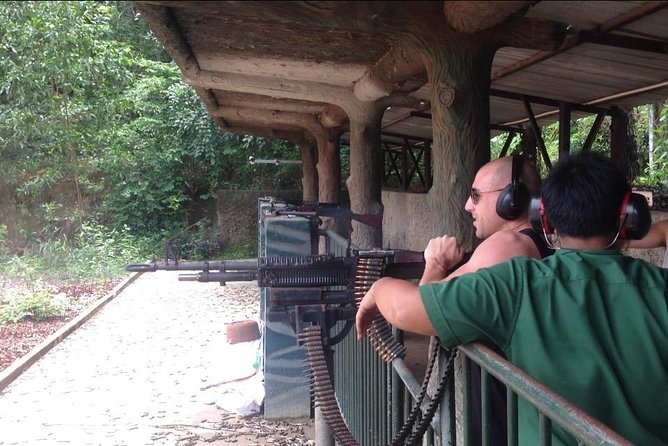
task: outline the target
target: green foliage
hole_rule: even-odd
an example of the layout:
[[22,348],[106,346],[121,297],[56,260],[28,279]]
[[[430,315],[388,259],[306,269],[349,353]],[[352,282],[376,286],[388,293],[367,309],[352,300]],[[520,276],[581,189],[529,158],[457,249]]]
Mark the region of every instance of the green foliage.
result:
[[256,258],[257,256],[258,249],[257,244],[257,239],[253,239],[241,243],[229,245],[220,255],[220,257],[228,260]]
[[29,281],[34,281],[44,277],[52,281],[61,282],[107,280],[125,274],[124,269],[126,264],[155,257],[155,240],[134,237],[127,227],[121,230],[109,229],[98,224],[89,222],[81,225],[74,237],[71,241],[63,235],[32,245],[30,250],[22,256],[13,256],[0,265],[0,273],[6,277],[23,279]]
[[27,187],[20,192],[33,195],[65,176],[81,175],[87,166],[78,159],[97,155],[99,147],[94,140],[94,132],[106,125],[106,118],[113,110],[108,97],[132,81],[133,54],[129,45],[114,39],[114,30],[109,26],[116,14],[116,7],[110,2],[0,2],[0,21],[3,25],[0,35],[4,51],[0,52],[0,112],[4,118],[0,122],[0,156],[13,160],[13,164],[3,163],[3,173],[23,179]]
[[8,229],[6,225],[2,224],[0,224],[0,261],[2,261],[4,257],[8,255],[8,250],[6,245],[6,241],[8,232]]
[[69,301],[62,295],[54,296],[47,290],[43,288],[27,294],[15,294],[1,301],[0,312],[0,323],[13,322],[14,323],[26,318],[31,318],[39,321],[49,317],[62,316],[66,314],[69,308]]
[[221,238],[218,232],[210,228],[210,223],[205,220],[201,220],[191,227],[176,229],[164,234],[164,249],[168,251],[167,254],[170,259],[178,259],[201,260],[211,259],[219,255],[226,245],[226,241]]
[[[212,120],[194,90],[183,83],[181,74],[130,2],[110,2],[72,1],[68,2],[0,2],[0,42],[0,181],[16,190],[16,202],[39,230],[22,230],[22,245],[31,245],[30,252],[48,255],[53,265],[84,249],[76,238],[87,232],[90,222],[98,222],[119,234],[127,232],[140,239],[158,240],[179,233],[184,245],[201,236],[203,231],[194,229],[190,210],[215,195],[219,188],[266,189],[299,187],[301,176],[298,165],[250,166],[247,156],[297,158],[299,153],[293,145],[261,138],[223,133]],[[192,247],[202,255],[214,246]],[[100,238],[93,242],[99,248]]]
[[638,136],[641,158],[644,162],[642,164],[642,173],[636,180],[637,184],[649,187],[659,187],[664,189],[668,188],[668,102],[665,101],[657,107],[659,112],[656,118],[657,124],[653,129],[654,135],[654,150],[650,158],[649,135],[649,110],[652,105],[642,107],[638,107],[630,114],[635,124],[635,128],[643,130],[638,132]]
[[252,137],[221,133],[209,116],[195,92],[181,81],[180,74],[174,65],[155,62],[146,62],[147,76],[139,81],[123,95],[125,120],[109,138],[110,143],[109,152],[97,164],[100,175],[105,179],[106,191],[102,207],[112,226],[127,225],[140,234],[159,233],[167,237],[169,232],[181,230],[191,223],[184,219],[184,209],[203,200],[214,197],[219,188],[264,188],[294,186],[301,176],[295,178],[293,166],[281,166],[272,171],[270,167],[263,166],[265,175],[258,175],[258,167],[248,164],[248,154],[255,152],[261,156],[278,151],[292,149],[288,144]]

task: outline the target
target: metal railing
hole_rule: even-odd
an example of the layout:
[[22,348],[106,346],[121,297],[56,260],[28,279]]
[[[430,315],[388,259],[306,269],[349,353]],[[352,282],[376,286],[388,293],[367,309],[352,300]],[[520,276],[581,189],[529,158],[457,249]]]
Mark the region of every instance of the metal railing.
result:
[[[594,445],[625,446],[633,444],[606,426],[598,420],[590,416],[482,344],[476,343],[458,347],[465,356],[463,363],[464,369],[462,375],[466,381],[471,360],[481,366],[481,395],[486,396],[489,383],[489,375],[494,376],[507,387],[507,405],[508,445],[518,445],[517,416],[517,402],[519,396],[537,409],[539,420],[539,432],[535,444],[542,446],[551,445],[553,422],[575,437],[579,445]],[[469,402],[465,396],[463,403],[464,407],[464,444],[468,444],[471,423],[468,414]],[[487,420],[492,414],[482,409],[482,426],[488,425]],[[465,382],[464,396],[469,394],[468,389],[470,383]],[[481,407],[487,407],[484,400]],[[485,445],[485,435],[483,435],[483,446]]]

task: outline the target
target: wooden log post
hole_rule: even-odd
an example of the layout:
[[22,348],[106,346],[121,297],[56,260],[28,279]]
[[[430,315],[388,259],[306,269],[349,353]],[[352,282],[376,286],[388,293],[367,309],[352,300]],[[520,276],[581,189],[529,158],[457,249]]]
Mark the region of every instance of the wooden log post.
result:
[[318,174],[318,200],[322,203],[340,203],[341,199],[341,164],[339,146],[339,140],[341,127],[333,129],[328,129],[322,128],[316,136],[317,144],[317,153],[318,157],[316,166]]
[[537,144],[535,134],[529,125],[523,128],[521,139],[521,152],[526,156],[538,167]]
[[635,156],[631,152],[634,145],[629,132],[629,123],[628,114],[623,110],[615,106],[612,110],[610,143],[611,157],[612,162],[623,172],[628,180],[632,180],[635,176],[634,161]]
[[458,237],[465,246],[472,246],[474,233],[471,218],[464,208],[476,170],[490,159],[489,140],[489,92],[492,61],[495,49],[489,39],[449,31],[439,39],[420,39],[418,49],[424,54],[431,91],[431,106],[433,137],[432,159],[433,167],[433,186],[427,197],[427,205],[432,219],[427,225],[434,235],[450,234]]
[[318,172],[316,167],[317,157],[317,143],[312,137],[305,137],[298,142],[299,148],[300,148],[302,163],[302,198],[304,202],[318,202]]
[[[351,209],[353,213],[378,216],[378,220],[382,221],[383,207],[381,201],[381,189],[383,169],[382,162],[382,152],[380,142],[380,123],[384,109],[378,107],[376,103],[352,101],[354,105],[347,110],[350,121],[350,176],[345,180],[349,192]],[[382,229],[353,221],[352,243],[361,248],[382,247]]]

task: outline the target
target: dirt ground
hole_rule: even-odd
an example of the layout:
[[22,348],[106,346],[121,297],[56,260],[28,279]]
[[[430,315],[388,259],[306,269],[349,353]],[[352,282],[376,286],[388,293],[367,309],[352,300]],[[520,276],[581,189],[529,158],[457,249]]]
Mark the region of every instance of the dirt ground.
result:
[[[303,423],[265,420],[261,414],[245,417],[224,410],[213,405],[210,409],[213,413],[204,415],[220,421],[207,427],[184,425],[165,428],[165,438],[155,438],[155,444],[172,444],[176,446],[234,445],[239,446],[274,445],[294,446],[315,445],[314,439],[315,435],[312,420]],[[31,319],[25,319],[17,323],[0,324],[0,371],[10,365],[82,312],[90,304],[102,297],[116,285],[117,281],[103,286],[84,284],[54,287],[54,292],[66,293],[73,305],[72,310],[65,316],[38,321]],[[228,296],[231,304],[225,306],[230,314],[226,316],[230,320],[247,318],[256,311],[250,300],[254,296],[234,292],[235,296]],[[5,279],[2,283],[6,291],[7,282]],[[173,283],[166,283],[165,287],[173,287]],[[0,445],[4,443],[0,437]]]
[[[121,279],[117,279],[103,284],[87,283],[60,285],[50,286],[53,294],[64,293],[72,304],[70,311],[65,316],[53,317],[42,320],[36,320],[32,318],[26,318],[15,323],[0,324],[0,371],[11,365],[14,361],[27,353],[33,348],[43,342],[46,338],[85,310],[86,306],[112,289]],[[4,295],[9,294],[9,288],[25,288],[25,285],[15,280],[1,279]]]

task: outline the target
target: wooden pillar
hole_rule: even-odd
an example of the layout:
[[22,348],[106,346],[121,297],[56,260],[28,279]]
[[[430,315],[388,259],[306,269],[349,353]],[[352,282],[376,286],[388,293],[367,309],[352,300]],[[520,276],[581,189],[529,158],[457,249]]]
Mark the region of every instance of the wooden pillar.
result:
[[537,148],[537,144],[535,134],[533,130],[530,126],[526,126],[528,127],[523,128],[521,139],[522,154],[528,157],[536,166],[538,165]]
[[632,142],[629,133],[629,123],[628,114],[619,108],[612,108],[611,131],[611,159],[616,166],[624,173],[627,179],[632,179],[633,175],[633,170],[630,162],[633,157],[631,153],[632,147]]
[[[367,214],[379,216],[379,220],[382,220],[383,207],[381,203],[381,190],[383,169],[382,160],[382,151],[380,143],[380,126],[383,110],[374,103],[366,103],[358,102],[350,111],[346,110],[350,119],[350,175],[346,181],[350,198],[351,212],[358,214]],[[362,248],[382,247],[382,230],[353,220],[352,244]]]
[[489,99],[490,75],[494,49],[487,39],[461,33],[448,33],[442,36],[433,35],[433,39],[421,40],[416,48],[424,54],[431,91],[431,106],[433,135],[432,158],[434,176],[432,189],[428,195],[429,217],[433,220],[427,223],[434,236],[445,234],[457,236],[466,246],[472,246],[474,233],[470,215],[464,208],[477,169],[490,160],[489,135]]
[[316,167],[317,157],[317,145],[315,139],[304,137],[299,143],[299,147],[301,152],[302,166],[302,184],[303,196],[302,198],[304,202],[317,202],[319,198],[318,195],[319,190],[318,181],[318,172]]
[[318,159],[317,163],[318,183],[318,201],[322,203],[340,203],[341,185],[341,168],[339,140],[341,128],[331,129],[322,128],[316,132],[317,149]]

